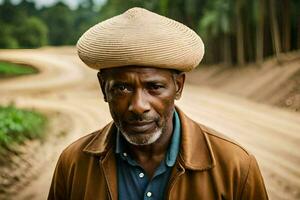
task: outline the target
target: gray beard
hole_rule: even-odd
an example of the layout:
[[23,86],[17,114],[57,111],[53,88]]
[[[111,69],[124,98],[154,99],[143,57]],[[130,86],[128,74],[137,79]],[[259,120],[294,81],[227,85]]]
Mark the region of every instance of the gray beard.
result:
[[144,135],[145,134],[139,135],[131,135],[123,131],[121,131],[121,132],[124,137],[130,144],[138,146],[142,146],[149,145],[155,142],[159,139],[163,132],[162,128],[155,130],[155,132],[150,134]]

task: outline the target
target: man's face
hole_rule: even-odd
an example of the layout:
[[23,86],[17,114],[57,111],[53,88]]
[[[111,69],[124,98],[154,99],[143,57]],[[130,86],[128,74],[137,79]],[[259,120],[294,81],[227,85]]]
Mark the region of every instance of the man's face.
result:
[[153,143],[163,136],[166,131],[172,131],[172,120],[174,108],[174,100],[180,98],[184,82],[185,77],[184,73],[178,74],[170,70],[164,69],[140,67],[123,67],[119,68],[107,69],[100,73],[98,75],[104,97],[108,103],[113,120],[127,141],[132,144],[137,145],[147,145]]

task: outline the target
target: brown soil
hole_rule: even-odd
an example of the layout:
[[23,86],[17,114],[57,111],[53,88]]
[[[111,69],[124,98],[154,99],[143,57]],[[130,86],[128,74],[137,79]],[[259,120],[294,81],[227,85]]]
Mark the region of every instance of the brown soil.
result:
[[253,100],[261,103],[278,106],[283,108],[287,108],[292,111],[299,112],[300,110],[300,51],[281,55],[280,60],[273,58],[266,61],[260,66],[256,65],[250,65],[240,68],[233,67],[215,66],[202,67],[192,73],[188,74],[188,81],[193,84],[206,86],[224,92]]
[[[300,89],[294,86],[299,83],[299,59],[290,59],[280,67],[272,61],[266,62],[261,68],[229,69],[213,67],[200,70],[188,75],[190,84],[186,85],[182,100],[176,103],[192,118],[225,134],[239,142],[255,155],[261,167],[268,191],[271,199],[300,199],[300,157],[299,153],[300,131],[300,114],[265,104],[280,105],[288,105],[292,109],[298,108],[297,93]],[[39,74],[0,80],[0,104],[7,104],[13,100],[17,106],[38,109],[50,116],[51,120],[50,126],[47,131],[48,139],[43,143],[32,141],[23,146],[16,148],[17,154],[9,156],[10,165],[0,166],[0,199],[30,199],[37,200],[46,198],[55,164],[62,149],[76,139],[92,131],[100,128],[111,119],[107,105],[103,102],[96,77],[96,72],[85,67],[77,57],[74,48],[65,47],[61,48],[46,48],[34,50],[6,50],[0,51],[0,60],[19,62],[35,66],[40,70]],[[256,103],[251,99],[261,102],[266,104]]]

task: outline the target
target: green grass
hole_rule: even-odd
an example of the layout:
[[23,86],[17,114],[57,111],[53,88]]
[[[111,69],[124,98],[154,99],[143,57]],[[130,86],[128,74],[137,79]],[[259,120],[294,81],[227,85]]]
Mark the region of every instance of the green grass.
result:
[[0,77],[8,77],[13,76],[24,75],[33,74],[38,72],[37,69],[36,69],[32,67],[21,65],[5,62],[0,62]]
[[44,135],[43,133],[47,123],[47,120],[45,116],[37,112],[31,110],[19,109],[12,105],[8,106],[0,106],[0,150],[3,149],[8,148],[12,145],[21,143],[29,139],[42,139]]

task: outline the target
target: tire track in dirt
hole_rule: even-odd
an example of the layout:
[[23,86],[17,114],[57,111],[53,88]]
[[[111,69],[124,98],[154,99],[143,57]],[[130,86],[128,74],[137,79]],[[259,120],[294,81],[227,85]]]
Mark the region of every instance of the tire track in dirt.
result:
[[80,60],[74,56],[71,57],[74,59],[70,60],[68,55],[64,55],[62,51],[57,54],[49,53],[44,50],[25,50],[17,51],[5,50],[0,51],[0,60],[29,65],[33,66],[39,70],[38,74],[29,75],[8,79],[0,80],[0,90],[2,94],[10,93],[7,95],[12,95],[12,92],[16,92],[19,94],[34,94],[44,92],[53,92],[58,91],[63,88],[70,88],[79,85],[86,78],[86,74],[90,72],[91,70],[80,67]]

